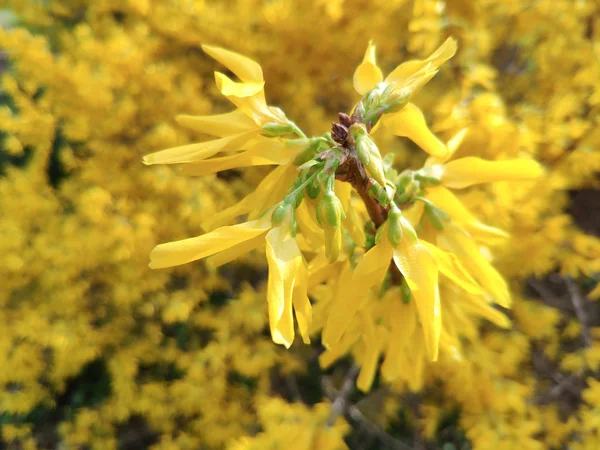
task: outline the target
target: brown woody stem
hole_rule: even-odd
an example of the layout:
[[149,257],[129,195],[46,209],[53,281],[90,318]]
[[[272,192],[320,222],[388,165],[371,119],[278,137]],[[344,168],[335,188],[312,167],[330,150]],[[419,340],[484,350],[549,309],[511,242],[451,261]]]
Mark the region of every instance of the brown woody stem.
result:
[[[372,184],[372,180],[368,175],[362,163],[356,156],[355,150],[347,148],[349,154],[344,162],[340,167],[335,178],[341,181],[349,182],[361,198],[377,230],[387,219],[389,209],[379,204],[374,198],[370,196],[368,191]],[[402,281],[402,275],[393,261],[390,264],[390,271],[394,284],[400,285]]]

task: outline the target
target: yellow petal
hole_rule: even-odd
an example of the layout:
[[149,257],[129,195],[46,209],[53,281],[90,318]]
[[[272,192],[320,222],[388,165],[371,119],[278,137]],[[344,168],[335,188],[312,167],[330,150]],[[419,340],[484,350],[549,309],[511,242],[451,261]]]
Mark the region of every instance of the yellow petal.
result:
[[151,269],[170,267],[183,264],[210,256],[233,247],[239,244],[265,234],[268,228],[265,224],[254,221],[237,225],[222,227],[204,235],[173,242],[158,245],[152,251],[150,255],[151,261],[149,265]]
[[276,168],[267,175],[259,184],[255,191],[245,197],[236,204],[222,211],[207,219],[202,225],[205,230],[211,230],[217,227],[232,221],[237,217],[242,215],[249,214],[248,220],[253,220],[257,218],[270,207],[282,199],[296,174],[295,166],[289,165],[284,165]]
[[315,287],[329,280],[334,279],[340,270],[341,261],[335,264],[330,264],[324,252],[322,251],[312,259],[308,265],[309,279],[309,287]]
[[455,254],[464,266],[480,284],[484,289],[492,295],[494,301],[504,307],[510,307],[510,294],[506,282],[503,278],[489,262],[481,255],[473,238],[465,231],[455,224],[450,223],[438,234],[437,241],[439,247]]
[[373,382],[378,364],[379,357],[383,349],[383,345],[385,341],[386,335],[385,329],[380,326],[374,327],[371,317],[364,311],[361,315],[361,322],[363,325],[363,330],[364,352],[361,359],[361,369],[357,381],[357,388],[364,392],[369,391]]
[[267,179],[260,183],[255,192],[255,196],[252,201],[250,210],[249,219],[252,220],[258,217],[262,214],[269,208],[282,200],[297,176],[297,171],[295,166],[291,164],[288,164],[277,167],[272,173],[274,177],[267,176],[270,182],[266,183]]
[[396,67],[386,78],[385,82],[395,82],[399,87],[412,86],[411,91],[416,92],[434,76],[438,71],[440,66],[449,59],[456,53],[457,47],[456,41],[452,38],[448,38],[440,47],[425,60],[414,60],[408,61]]
[[411,354],[406,365],[407,375],[406,377],[408,382],[409,388],[414,392],[419,391],[422,389],[424,382],[423,376],[425,361],[425,353],[427,349],[426,341],[422,338],[416,338],[412,343],[411,350]]
[[282,122],[282,118],[272,112],[266,103],[264,93],[264,82],[259,82],[241,83],[235,82],[222,73],[215,72],[216,83],[219,91],[258,125],[261,126],[268,122]]
[[318,224],[315,218],[316,213],[313,204],[306,199],[305,199],[296,210],[296,217],[300,233],[307,239],[307,241],[311,246],[314,252],[321,249],[324,244],[324,240],[323,231]]
[[443,165],[442,174],[442,182],[447,188],[460,189],[476,184],[498,181],[510,181],[533,180],[539,177],[543,174],[543,170],[540,164],[535,161],[524,159],[501,161],[487,161],[477,157],[465,157],[447,163]]
[[186,165],[180,169],[183,174],[190,176],[203,176],[214,173],[235,168],[270,165],[280,165],[289,163],[295,156],[295,150],[276,141],[272,140],[261,140],[247,151],[233,155],[218,158],[214,158]]
[[360,337],[360,332],[354,332],[350,330],[345,333],[335,346],[327,349],[319,356],[319,362],[321,367],[325,369],[347,353]]
[[473,236],[476,240],[488,243],[494,243],[500,238],[505,238],[509,236],[506,232],[500,229],[486,225],[478,221],[475,217],[451,191],[442,186],[438,186],[427,190],[426,197],[449,215],[452,221],[460,225]]
[[184,163],[198,161],[208,158],[222,152],[236,150],[245,144],[252,138],[257,135],[257,131],[250,131],[214,140],[182,146],[164,150],[144,156],[143,160],[144,164],[150,165],[157,164],[167,164]]
[[413,227],[417,226],[421,219],[424,209],[424,202],[416,202],[408,208],[402,210],[403,215]]
[[282,344],[288,349],[294,340],[294,330],[292,309],[293,305],[294,285],[301,271],[306,270],[302,255],[294,238],[282,227],[275,227],[268,232],[266,238],[266,253],[269,273],[267,294],[270,328],[273,341],[278,344]]
[[424,241],[420,241],[436,260],[440,272],[466,291],[472,294],[483,294],[482,289],[467,271],[454,254],[441,250],[434,245]]
[[202,45],[202,49],[213,58],[222,64],[235,74],[238,78],[244,82],[260,82],[264,81],[263,74],[261,67],[259,64],[249,58],[234,52],[218,47],[206,45]]
[[306,263],[303,259],[301,268],[299,268],[294,287],[292,302],[298,326],[302,339],[305,344],[310,344],[309,330],[312,323],[312,307],[307,293],[308,285],[308,276]]
[[348,232],[356,244],[363,246],[366,239],[362,224],[352,201],[352,186],[348,183],[336,181],[335,184],[335,192],[341,203],[344,211],[345,211],[348,218],[344,223],[344,227]]
[[405,304],[400,301],[401,294],[398,289],[393,289],[386,294],[386,299],[391,294],[395,297],[389,301],[389,320],[391,327],[388,339],[388,346],[386,352],[386,356],[382,365],[382,375],[389,383],[399,376],[403,369],[402,365],[403,355],[405,351],[405,346],[409,344],[409,339],[413,332],[416,326],[415,308],[414,301]]
[[241,242],[208,258],[206,264],[211,268],[215,269],[236,259],[242,255],[262,246],[264,242],[264,235],[261,234],[249,240]]
[[410,232],[403,221],[403,238],[394,250],[393,258],[396,265],[406,279],[412,293],[423,329],[425,341],[429,358],[433,361],[437,360],[441,327],[441,310],[438,281],[438,267],[435,259],[420,241],[415,242],[407,238]]
[[215,72],[215,76],[218,88],[223,95],[228,97],[231,96],[241,98],[252,98],[264,90],[264,81],[258,82],[236,82],[232,80],[225,75],[219,72]]
[[501,328],[510,328],[512,324],[509,318],[502,312],[494,308],[481,297],[469,296],[461,296],[460,303],[461,307],[474,313],[490,321]]
[[418,107],[409,102],[403,109],[396,113],[383,116],[385,126],[395,135],[403,137],[407,137],[413,141],[427,153],[438,158],[444,158],[448,155],[448,150],[444,143],[439,140],[429,129],[425,121],[423,114]]
[[350,280],[340,284],[339,290],[332,310],[328,318],[322,334],[323,345],[328,348],[336,344],[347,328],[350,322],[368,295],[370,288],[381,285],[389,266],[392,255],[392,249],[387,240],[382,239],[382,243],[374,246],[362,257],[351,276]]
[[361,64],[357,68],[354,73],[353,80],[354,88],[359,94],[363,95],[377,85],[383,78],[382,72],[376,64],[375,47],[372,41],[370,41]]
[[237,134],[255,129],[257,129],[257,124],[242,111],[237,109],[232,112],[218,115],[202,116],[180,115],[176,116],[177,123],[182,126],[201,133],[221,137],[225,137],[233,134]]

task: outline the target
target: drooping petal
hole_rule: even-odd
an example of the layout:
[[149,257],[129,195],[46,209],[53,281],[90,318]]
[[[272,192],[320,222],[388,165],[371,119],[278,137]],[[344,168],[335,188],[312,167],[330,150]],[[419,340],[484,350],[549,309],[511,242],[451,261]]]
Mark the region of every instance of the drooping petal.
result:
[[429,358],[433,361],[437,360],[441,327],[441,310],[438,281],[438,267],[435,259],[418,239],[415,239],[416,235],[407,221],[402,221],[403,237],[398,246],[394,249],[393,258],[396,265],[405,278],[411,290],[423,329],[425,342]]
[[389,301],[389,321],[391,325],[391,329],[388,338],[388,345],[385,353],[386,355],[381,369],[383,377],[389,382],[393,381],[403,370],[402,364],[405,345],[409,345],[409,339],[413,332],[416,326],[416,319],[415,302],[411,301],[407,305],[400,301],[401,295],[398,288],[387,292],[386,297],[391,294],[395,296],[394,301]]
[[385,341],[387,337],[387,333],[384,327],[380,326],[374,326],[372,318],[364,310],[360,315],[363,328],[364,353],[361,360],[361,369],[357,381],[357,388],[364,392],[369,392],[375,376],[379,358],[384,346]]
[[236,259],[242,255],[260,247],[264,244],[264,235],[261,234],[249,240],[241,242],[208,258],[206,262],[207,266],[215,269]]
[[381,284],[389,267],[392,255],[392,246],[383,238],[382,243],[374,246],[362,257],[352,274],[350,279],[340,285],[336,299],[323,331],[322,336],[323,345],[328,348],[336,344],[345,331],[367,296],[370,289]]
[[480,297],[472,296],[461,296],[461,307],[482,317],[490,321],[501,328],[510,328],[512,324],[509,318],[502,312],[494,308],[486,301]]
[[457,225],[450,223],[438,234],[437,243],[439,247],[455,254],[464,266],[474,277],[485,290],[490,293],[494,301],[504,307],[510,307],[510,294],[506,282],[493,266],[481,255],[473,238],[465,231]]
[[401,64],[394,69],[385,79],[386,82],[394,82],[400,87],[410,86],[414,94],[416,92],[432,78],[433,78],[438,71],[440,66],[449,59],[456,53],[457,47],[456,41],[452,38],[448,38],[437,50],[424,60],[412,60]]
[[302,260],[302,267],[298,269],[298,271],[294,286],[292,302],[301,337],[305,344],[310,344],[309,330],[312,324],[312,307],[307,293],[308,287],[308,271],[306,261]]
[[353,80],[354,88],[359,94],[363,95],[374,87],[380,82],[382,81],[383,77],[382,73],[376,63],[375,46],[370,40],[362,62],[357,68],[354,73]]
[[321,249],[324,244],[324,238],[323,231],[318,224],[315,218],[316,213],[313,205],[305,199],[296,210],[296,217],[300,233],[305,237],[307,241],[314,251]]
[[500,238],[505,238],[509,236],[506,232],[500,229],[486,225],[480,222],[462,203],[451,191],[442,186],[438,186],[433,188],[428,189],[426,197],[450,216],[451,220],[461,226],[473,236],[476,240],[492,243]]
[[241,110],[237,109],[231,112],[223,114],[206,116],[178,115],[176,118],[177,123],[182,126],[201,133],[220,137],[224,137],[252,130],[257,128],[257,124]]
[[249,214],[248,219],[253,220],[257,218],[271,206],[278,202],[282,198],[296,174],[295,168],[291,165],[284,165],[276,168],[267,175],[260,183],[254,191],[232,206],[223,210],[208,218],[202,225],[205,230],[211,230],[217,227],[230,222],[237,217],[242,215]]
[[221,152],[238,149],[258,134],[255,130],[245,132],[205,142],[190,144],[164,150],[147,155],[143,157],[143,162],[148,165],[159,164],[169,164],[184,163],[204,160]]
[[462,143],[464,139],[468,132],[468,128],[461,128],[453,137],[448,140],[447,144],[448,152],[445,158],[441,159],[432,156],[427,159],[423,167],[428,167],[439,164],[443,164],[453,156]]
[[437,262],[439,271],[467,292],[477,295],[483,293],[482,289],[467,271],[454,254],[442,250],[434,245],[424,241],[421,242]]
[[280,165],[289,163],[295,155],[291,148],[273,140],[260,140],[247,151],[233,155],[217,158],[208,159],[195,163],[189,164],[181,168],[181,172],[186,175],[193,176],[203,176],[214,173],[235,168],[270,165]]
[[257,218],[269,208],[282,200],[291,185],[297,176],[297,172],[296,167],[292,164],[278,166],[268,177],[270,183],[266,183],[267,179],[263,180],[259,185],[255,191],[255,196],[250,204],[249,217],[250,220]]
[[222,64],[235,74],[238,78],[244,82],[260,82],[264,81],[262,69],[260,65],[249,58],[239,54],[216,46],[202,45],[202,49],[213,58]]
[[[152,251],[150,255],[151,261],[149,265],[152,269],[162,268],[176,266],[207,257],[228,249],[257,237],[265,234],[268,229],[268,224],[264,222],[253,221],[237,225],[222,227],[204,235],[173,242],[158,245]],[[241,253],[236,254],[236,257],[251,249],[240,248]]]
[[292,310],[293,306],[294,286],[300,272],[306,270],[302,255],[295,240],[284,227],[275,227],[268,232],[266,238],[266,253],[269,271],[267,295],[271,335],[274,342],[283,345],[288,349],[294,340],[294,327]]
[[268,122],[281,122],[281,117],[273,113],[266,103],[264,95],[264,82],[259,82],[239,83],[232,80],[225,75],[219,72],[215,72],[215,79],[219,91],[258,125],[261,126]]
[[[309,281],[309,287],[313,288],[335,277],[340,271],[340,266],[343,262],[339,262],[334,264],[330,264],[323,250],[312,259],[308,265]],[[347,264],[342,267],[346,268]]]
[[320,366],[325,369],[331,365],[341,357],[345,355],[358,340],[361,334],[361,330],[357,327],[356,329],[349,329],[334,346],[325,350],[319,357]]
[[462,189],[477,184],[498,181],[511,181],[534,180],[543,174],[543,170],[540,164],[533,160],[522,159],[502,161],[487,161],[477,157],[465,157],[448,162],[442,166],[442,182],[446,187],[454,189]]
[[348,218],[344,223],[344,227],[348,232],[357,245],[363,245],[366,238],[361,221],[353,204],[351,195],[352,191],[352,186],[348,183],[336,181],[335,184],[335,192],[341,203],[344,211],[345,211]]
[[434,157],[444,159],[448,154],[448,150],[445,144],[436,137],[429,129],[425,121],[424,115],[418,107],[412,103],[408,103],[403,109],[396,113],[383,116],[383,123],[394,135],[402,137],[408,137],[426,152]]

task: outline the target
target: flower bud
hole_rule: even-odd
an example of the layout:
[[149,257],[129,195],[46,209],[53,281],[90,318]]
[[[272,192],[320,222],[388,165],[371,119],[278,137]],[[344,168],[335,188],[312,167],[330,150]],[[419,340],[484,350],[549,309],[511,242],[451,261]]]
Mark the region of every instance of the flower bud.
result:
[[377,147],[368,135],[360,135],[356,141],[356,148],[357,154],[367,170],[370,176],[382,186],[386,186],[386,180],[384,172],[382,157]]
[[441,178],[432,174],[431,175],[431,171],[424,172],[420,171],[414,173],[414,178],[419,181],[424,185],[429,186],[437,186],[441,184]]
[[290,211],[290,205],[284,202],[280,202],[274,209],[271,216],[271,224],[274,226],[278,226],[282,224]]
[[292,124],[286,123],[268,122],[261,127],[261,134],[266,137],[279,137],[288,134],[293,133],[294,129]]
[[397,112],[404,108],[408,102],[410,97],[410,91],[406,89],[400,89],[392,92],[386,100],[382,107],[384,113],[392,113]]
[[343,236],[341,223],[346,217],[344,210],[340,201],[336,196],[333,190],[327,190],[318,205],[316,213],[318,222],[325,232],[325,247],[326,255],[330,263],[337,261],[343,244]]
[[313,181],[306,186],[305,191],[309,198],[315,200],[320,195],[321,191],[321,186],[317,179]]
[[397,246],[400,242],[403,234],[401,220],[402,214],[400,210],[396,205],[392,204],[392,206],[388,214],[388,238],[390,242],[393,246]]
[[341,203],[335,194],[333,190],[327,190],[323,196],[317,207],[317,219],[319,224],[323,227],[327,225],[332,226],[339,226],[346,216]]
[[425,205],[424,211],[432,226],[438,230],[443,230],[446,224],[450,219],[449,215],[445,212],[428,201]]
[[369,194],[378,201],[377,202],[386,207],[391,202],[394,197],[396,191],[394,185],[390,181],[386,181],[386,185],[382,187],[375,181],[369,189]]

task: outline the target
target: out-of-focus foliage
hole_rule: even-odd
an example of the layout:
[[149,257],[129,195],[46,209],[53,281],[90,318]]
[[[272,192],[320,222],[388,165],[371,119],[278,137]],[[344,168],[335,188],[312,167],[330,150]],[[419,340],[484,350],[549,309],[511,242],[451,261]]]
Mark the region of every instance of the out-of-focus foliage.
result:
[[[600,332],[598,279],[600,274],[599,203],[600,8],[594,1],[321,0],[205,0],[0,0],[15,16],[0,32],[0,47],[3,51],[0,118],[0,420],[2,445],[12,448],[236,448],[344,448],[343,434],[352,448],[382,448],[390,438],[425,440],[431,448],[526,449],[600,447]],[[147,255],[156,243],[198,235],[206,221],[253,189],[266,173],[259,169],[188,179],[165,167],[142,167],[141,155],[200,139],[174,122],[176,114],[207,114],[227,111],[213,84],[214,62],[201,53],[200,44],[216,44],[250,56],[263,65],[269,103],[280,107],[307,132],[319,134],[358,100],[351,78],[370,38],[377,44],[378,62],[386,74],[399,62],[428,55],[450,35],[458,40],[458,53],[415,99],[444,143],[465,126],[470,129],[456,155],[498,159],[534,157],[545,166],[548,174],[537,183],[495,183],[462,191],[461,199],[483,221],[508,231],[512,237],[493,246],[494,264],[510,282],[513,294],[512,331],[468,321],[460,327],[462,353],[425,364],[419,383],[376,384],[371,394],[350,398],[342,411],[351,427],[340,418],[330,427],[330,399],[343,392],[344,361],[325,372],[318,369],[319,346],[296,343],[287,351],[272,343],[268,334],[265,260],[252,254],[217,271],[199,262],[160,272],[147,269]],[[423,162],[422,154],[404,139],[381,137],[378,147],[396,153],[397,165],[414,168]]]

